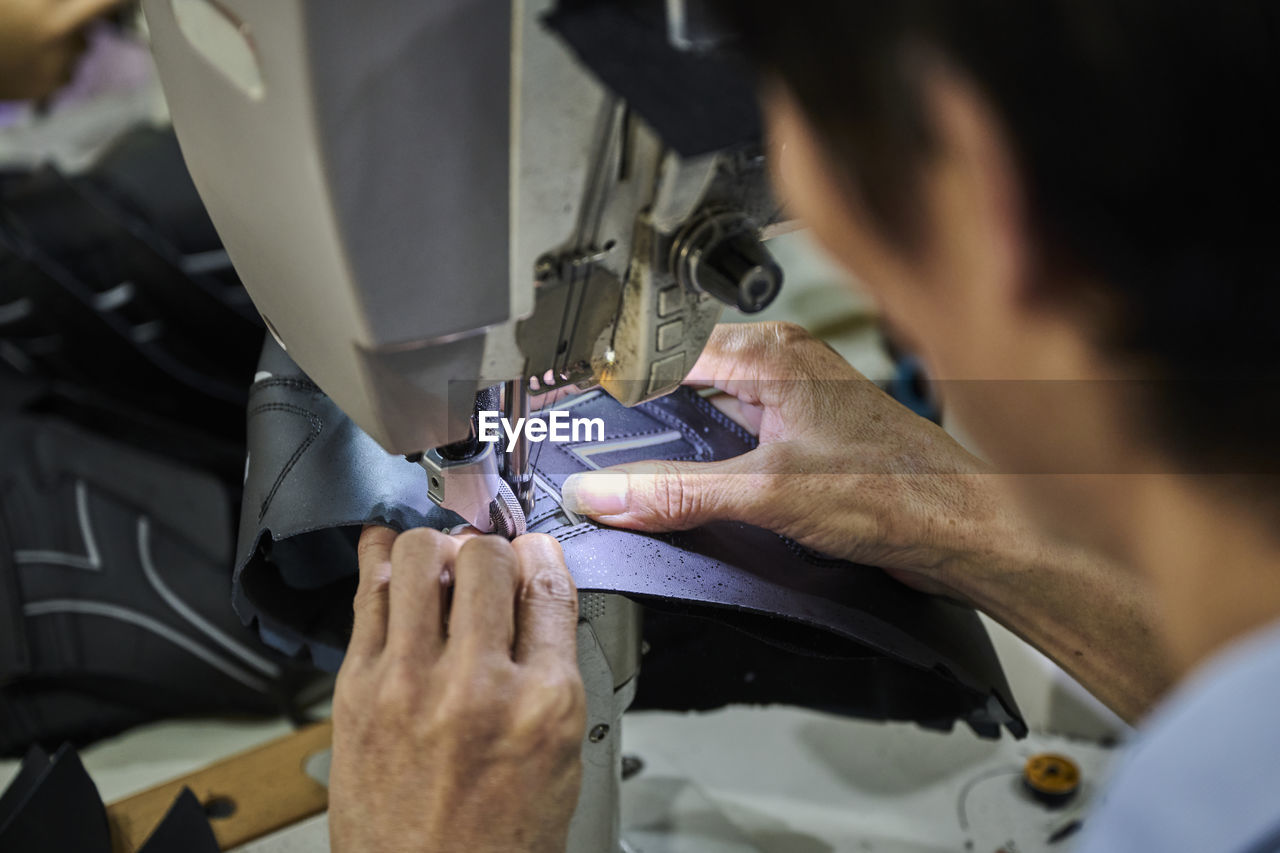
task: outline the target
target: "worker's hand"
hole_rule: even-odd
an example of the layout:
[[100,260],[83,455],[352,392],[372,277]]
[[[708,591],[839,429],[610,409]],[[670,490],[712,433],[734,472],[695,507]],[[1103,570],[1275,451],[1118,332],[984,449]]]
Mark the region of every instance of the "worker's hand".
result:
[[577,594],[557,541],[535,533],[510,542],[495,536],[475,536],[463,540],[423,528],[400,535],[384,527],[368,527],[359,543],[360,575],[352,637],[336,686],[330,797],[331,850],[355,853],[414,851],[418,853],[562,853],[579,790],[581,744],[585,727],[585,698],[576,658]]
[[776,531],[825,554],[882,567],[901,580],[920,589],[966,598],[963,589],[954,584],[959,566],[987,542],[1008,510],[1008,501],[995,492],[981,462],[939,428],[894,401],[825,344],[793,324],[726,324],[718,326],[686,383],[714,387],[727,394],[727,412],[759,437],[759,448],[733,459],[712,463],[662,462],[639,463],[574,475],[566,483],[562,495],[568,508],[617,527],[648,531],[682,530],[716,520],[742,521]]
[[84,29],[89,23],[120,5],[123,0],[0,0],[0,100],[42,99],[70,81],[77,61],[85,47]]

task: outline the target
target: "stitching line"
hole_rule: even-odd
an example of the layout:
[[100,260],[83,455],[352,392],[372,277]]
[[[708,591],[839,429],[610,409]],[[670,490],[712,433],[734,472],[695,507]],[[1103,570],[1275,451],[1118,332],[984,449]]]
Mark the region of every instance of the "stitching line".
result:
[[535,526],[555,516],[559,511],[559,507],[554,507],[539,513],[538,513],[529,518],[527,523],[529,527]]
[[583,535],[594,532],[598,529],[595,525],[585,525],[576,529],[570,528],[561,528],[561,530],[567,529],[571,531],[563,535],[559,535],[559,531],[552,531],[551,535],[555,537],[559,542],[563,543]]
[[726,415],[700,395],[693,393],[694,405],[720,425],[728,429],[753,447],[758,446],[758,439]]
[[322,393],[320,388],[309,380],[276,377],[270,379],[266,379],[253,383],[250,388],[250,397],[263,390],[274,387],[286,387],[311,392]]
[[779,535],[779,538],[783,543],[787,551],[794,557],[817,567],[830,568],[836,568],[846,565],[846,561],[822,555],[788,537]]
[[643,410],[650,416],[676,430],[682,434],[686,442],[694,447],[697,454],[694,460],[699,461],[714,460],[714,456],[710,444],[700,437],[694,428],[675,414],[666,410],[660,406],[651,406],[646,405]]
[[263,500],[258,515],[258,522],[262,521],[280,486],[304,453],[319,436],[323,429],[323,421],[313,412],[291,404],[279,403],[270,403],[250,409],[248,416],[252,417],[265,412],[277,411],[304,416],[310,423],[310,433],[299,445],[278,474],[270,490]]

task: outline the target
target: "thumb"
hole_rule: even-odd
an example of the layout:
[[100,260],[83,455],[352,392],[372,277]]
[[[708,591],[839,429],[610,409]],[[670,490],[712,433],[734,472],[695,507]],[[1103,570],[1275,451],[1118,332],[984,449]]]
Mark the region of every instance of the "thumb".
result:
[[732,459],[706,463],[651,461],[574,474],[562,485],[562,506],[571,512],[592,517],[603,523],[622,528],[655,532],[687,529],[718,520],[753,521],[759,502],[759,474],[753,462],[754,451]]

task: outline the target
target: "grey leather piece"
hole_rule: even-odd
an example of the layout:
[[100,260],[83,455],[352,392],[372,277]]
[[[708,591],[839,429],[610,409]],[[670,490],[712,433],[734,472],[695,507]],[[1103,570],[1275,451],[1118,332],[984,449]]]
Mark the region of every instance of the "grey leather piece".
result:
[[[688,389],[632,409],[624,408],[602,393],[592,391],[556,406],[574,417],[604,419],[605,441],[574,444],[541,443],[532,450],[538,490],[528,529],[557,537],[580,590],[618,593],[664,608],[692,609],[780,646],[819,656],[857,658],[879,655],[936,677],[939,688],[965,694],[963,719],[982,734],[994,734],[1002,724],[1018,735],[1026,732],[984,628],[973,610],[910,590],[875,569],[825,558],[761,528],[723,522],[687,532],[653,537],[568,518],[559,505],[559,486],[573,472],[646,458],[713,460],[741,454],[754,446],[754,438]],[[248,462],[236,568],[235,605],[246,623],[256,619],[265,640],[292,654],[309,653],[320,667],[337,668],[349,629],[355,566],[354,544],[361,525],[376,521],[399,529],[452,526],[460,520],[430,503],[421,467],[385,452],[356,426],[269,341],[250,397]],[[910,718],[930,719],[928,707]]]
[[233,554],[231,501],[226,489],[207,474],[118,443],[46,416],[4,414],[0,414],[0,755],[18,755],[32,743],[90,742],[146,721],[191,713],[278,713],[302,685],[316,677],[266,647],[237,620],[226,599]]

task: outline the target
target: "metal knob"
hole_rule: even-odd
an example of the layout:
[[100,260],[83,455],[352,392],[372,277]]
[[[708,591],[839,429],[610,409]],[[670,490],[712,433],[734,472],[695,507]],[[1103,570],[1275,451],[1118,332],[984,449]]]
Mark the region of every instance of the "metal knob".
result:
[[767,307],[778,296],[783,280],[783,272],[758,237],[754,224],[740,214],[722,212],[707,217],[694,224],[673,247],[673,260],[678,278],[689,289],[707,294],[746,313],[756,313]]
[[744,313],[756,313],[768,306],[779,293],[783,276],[781,269],[764,246],[754,235],[743,232],[715,243],[704,253],[697,271],[697,283],[699,287],[729,305],[734,305]]

